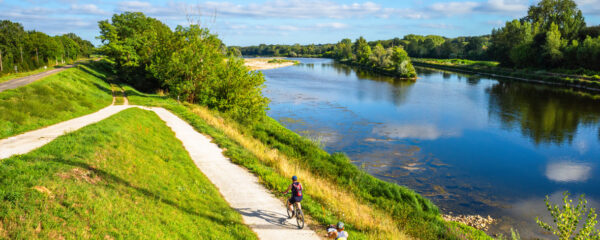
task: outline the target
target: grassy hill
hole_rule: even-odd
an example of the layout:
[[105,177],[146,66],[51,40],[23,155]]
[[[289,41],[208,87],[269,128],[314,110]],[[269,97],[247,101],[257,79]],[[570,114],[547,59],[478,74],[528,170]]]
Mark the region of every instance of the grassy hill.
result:
[[197,168],[173,132],[152,112],[136,109],[129,109],[100,122],[66,135],[31,153],[0,161],[0,238],[17,239],[171,239],[179,238],[196,239],[256,239],[254,233],[241,222],[241,216],[224,201],[218,191]]
[[110,73],[110,65],[105,62],[93,62],[86,64],[82,64],[77,67],[69,69],[19,88],[0,92],[0,129],[0,139],[43,127],[94,112],[111,104],[112,100],[111,86],[106,82],[106,78]]

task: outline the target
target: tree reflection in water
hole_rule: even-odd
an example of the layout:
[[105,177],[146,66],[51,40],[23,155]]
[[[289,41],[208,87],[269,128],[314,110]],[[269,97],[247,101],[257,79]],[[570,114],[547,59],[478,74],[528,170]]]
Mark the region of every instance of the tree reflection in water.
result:
[[554,143],[560,145],[567,142],[571,145],[580,125],[596,125],[600,120],[600,101],[590,97],[577,95],[569,90],[558,89],[547,86],[532,85],[506,81],[502,81],[487,89],[489,96],[489,116],[500,119],[503,127],[509,129],[519,127],[523,135],[532,139],[536,144],[545,143]]

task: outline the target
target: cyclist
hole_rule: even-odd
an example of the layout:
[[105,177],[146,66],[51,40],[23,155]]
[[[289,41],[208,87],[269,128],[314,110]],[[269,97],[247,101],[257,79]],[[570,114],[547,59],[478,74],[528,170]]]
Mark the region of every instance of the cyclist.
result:
[[290,218],[294,216],[294,214],[292,206],[294,203],[298,203],[298,208],[301,209],[300,201],[301,202],[303,197],[302,190],[302,186],[298,180],[297,176],[293,176],[292,179],[292,183],[283,194],[287,194],[291,189],[292,195],[288,200],[288,209],[292,212],[292,216]]

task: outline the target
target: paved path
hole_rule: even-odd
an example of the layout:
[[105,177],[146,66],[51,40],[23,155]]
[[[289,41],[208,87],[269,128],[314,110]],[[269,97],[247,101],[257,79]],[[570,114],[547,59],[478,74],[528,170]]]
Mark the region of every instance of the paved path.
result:
[[10,89],[14,89],[23,86],[40,79],[53,74],[64,70],[72,67],[75,65],[65,65],[65,66],[40,73],[28,76],[15,79],[0,83],[0,92]]
[[183,144],[197,166],[219,190],[230,206],[242,214],[244,222],[257,234],[260,239],[319,239],[316,233],[306,227],[302,230],[296,229],[295,220],[288,220],[284,204],[272,195],[259,183],[257,178],[245,169],[233,163],[222,154],[222,150],[207,137],[199,133],[190,125],[186,122],[164,108],[150,108],[127,105],[112,105],[97,112],[44,128],[5,139],[0,140],[0,159],[6,158],[16,154],[24,154],[45,145],[59,136],[76,130],[109,117],[127,108],[136,107],[153,111],[172,129],[176,136]]

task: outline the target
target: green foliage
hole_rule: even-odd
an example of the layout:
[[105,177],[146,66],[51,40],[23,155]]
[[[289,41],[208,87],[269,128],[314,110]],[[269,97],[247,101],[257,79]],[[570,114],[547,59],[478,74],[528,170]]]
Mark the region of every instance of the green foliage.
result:
[[135,108],[126,110],[98,123],[83,128],[77,131],[60,137],[48,144],[30,153],[2,160],[0,167],[0,219],[2,223],[2,238],[15,239],[131,239],[257,239],[256,235],[243,222],[241,217],[221,196],[217,188],[199,171],[187,152],[171,130],[155,113]]
[[353,53],[357,62],[361,64],[366,64],[369,62],[369,58],[372,52],[370,47],[365,39],[362,36],[356,40],[352,48],[353,49]]
[[192,25],[188,27],[178,26],[174,32],[158,20],[148,17],[141,13],[132,13],[128,12],[119,15],[115,14],[112,18],[112,23],[106,20],[99,22],[101,33],[100,39],[106,44],[100,49],[111,59],[116,63],[117,72],[124,82],[142,90],[154,90],[160,87],[167,89],[170,96],[192,103],[198,103],[229,114],[236,119],[248,123],[264,117],[267,106],[267,99],[262,94],[264,78],[261,74],[256,72],[250,73],[244,66],[242,60],[232,57],[228,60],[224,59],[228,55],[233,56],[238,54],[233,50],[228,50],[217,36],[210,33],[208,29],[196,25]]
[[[339,52],[334,55],[340,62],[348,64],[358,66],[365,69],[402,78],[416,78],[416,72],[406,51],[401,46],[385,48],[381,43],[375,44],[373,52],[364,38],[361,37],[356,40],[353,46],[354,53],[350,53],[351,57],[345,55],[343,51]],[[349,40],[344,39],[337,44],[336,45],[335,49],[342,51],[341,50],[348,48]]]
[[600,63],[598,55],[598,47],[594,45],[590,39],[587,46],[579,43],[591,35],[593,39],[600,34],[599,27],[587,28],[583,17],[575,2],[571,0],[541,0],[537,5],[531,6],[526,17],[506,23],[503,28],[493,30],[491,39],[490,56],[499,61],[502,66],[524,68],[529,67],[542,69],[563,68],[570,68],[574,69],[583,66],[592,70],[600,70]]
[[576,57],[581,66],[591,69],[599,69],[600,61],[600,36],[595,38],[588,36],[576,51]]
[[0,50],[2,57],[2,71],[0,71],[0,76],[9,73],[14,74],[16,66],[18,72],[30,71],[44,66],[53,65],[77,59],[81,57],[88,57],[93,45],[88,41],[82,39],[72,33],[60,36],[51,37],[44,33],[35,31],[26,32],[21,24],[2,19],[0,22]]
[[[563,192],[563,205],[559,207],[559,205],[552,205],[548,196],[546,196],[545,203],[554,221],[555,227],[536,218],[538,225],[545,230],[550,232],[556,236],[561,240],[575,240],[600,239],[600,232],[595,228],[597,215],[594,208],[587,209],[587,201],[582,194],[576,206],[573,205],[568,192]],[[577,231],[583,217],[586,219],[581,228]]]
[[395,71],[400,74],[398,75],[409,77],[411,78],[416,77],[416,72],[407,53],[400,47],[394,47],[392,50],[392,54],[391,58]]
[[560,51],[561,45],[561,34],[556,24],[552,23],[550,29],[546,34],[546,43],[542,46],[543,50],[543,54],[542,55],[551,66],[558,66],[563,57],[563,53]]
[[146,70],[146,67],[150,65],[152,60],[157,57],[157,49],[164,47],[164,44],[169,44],[169,38],[171,35],[171,30],[163,23],[153,18],[147,17],[141,13],[124,12],[126,13],[113,15],[111,22],[105,20],[99,22],[99,26],[101,35],[99,37],[104,44],[101,48],[101,52],[115,62],[118,75],[121,81],[128,83],[141,90],[152,90],[160,87],[161,82]]
[[531,23],[538,23],[542,31],[552,31],[554,23],[558,28],[561,35],[570,40],[574,39],[578,34],[586,25],[582,12],[577,8],[577,4],[572,0],[542,0],[537,3],[537,5],[530,6],[527,16],[522,19]]

